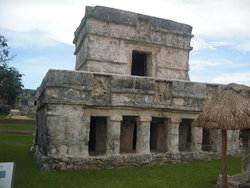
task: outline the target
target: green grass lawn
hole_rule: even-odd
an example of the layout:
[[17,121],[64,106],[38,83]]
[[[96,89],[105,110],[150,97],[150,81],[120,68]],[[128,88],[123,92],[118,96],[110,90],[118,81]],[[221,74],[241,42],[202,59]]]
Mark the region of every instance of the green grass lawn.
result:
[[[35,130],[35,125],[30,123],[25,124],[22,121],[20,125],[16,122],[11,125],[11,122],[5,123],[0,123],[0,162],[16,162],[15,187],[34,188],[45,188],[49,187],[62,188],[94,187],[92,188],[105,187],[109,188],[112,187],[136,187],[140,188],[147,187],[182,188],[213,188],[216,180],[220,172],[220,161],[199,162],[195,162],[187,164],[175,164],[171,165],[147,167],[129,168],[118,169],[90,170],[60,171],[40,172],[35,166],[32,160],[29,150],[33,140],[33,134]],[[235,174],[240,172],[240,159],[236,158],[232,158],[228,160],[229,168],[229,174]]]

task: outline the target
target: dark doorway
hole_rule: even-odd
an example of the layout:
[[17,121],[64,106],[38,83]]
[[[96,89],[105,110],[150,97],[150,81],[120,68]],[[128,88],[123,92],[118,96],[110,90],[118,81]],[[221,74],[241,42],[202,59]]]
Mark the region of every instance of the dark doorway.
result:
[[106,153],[106,149],[107,131],[107,118],[105,117],[99,117],[91,116],[90,126],[89,143],[89,155],[99,155],[104,154]]
[[182,119],[182,122],[180,123],[179,130],[179,151],[190,151],[191,147],[191,124],[193,120],[191,119]]
[[202,150],[205,151],[211,151],[211,146],[210,133],[209,129],[203,128],[202,144]]
[[153,117],[150,126],[150,151],[153,152],[165,152],[166,150],[166,132],[165,119],[163,118],[157,118]]
[[135,152],[136,148],[137,130],[137,117],[135,116],[124,116],[122,121],[121,124],[121,128],[120,145],[120,152],[123,153],[130,153]]
[[142,76],[147,76],[147,54],[145,53],[134,51],[133,50],[132,57],[132,64],[131,75]]

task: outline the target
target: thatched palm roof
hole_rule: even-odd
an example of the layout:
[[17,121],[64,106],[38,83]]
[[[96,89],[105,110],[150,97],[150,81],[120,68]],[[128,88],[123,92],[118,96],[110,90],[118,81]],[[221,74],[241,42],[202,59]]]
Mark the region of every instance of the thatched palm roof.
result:
[[230,129],[234,130],[235,129],[250,129],[250,87],[244,85],[240,85],[232,83],[226,86],[216,99],[211,102],[205,109],[201,115],[193,122],[193,126],[208,128],[212,128],[225,130]]

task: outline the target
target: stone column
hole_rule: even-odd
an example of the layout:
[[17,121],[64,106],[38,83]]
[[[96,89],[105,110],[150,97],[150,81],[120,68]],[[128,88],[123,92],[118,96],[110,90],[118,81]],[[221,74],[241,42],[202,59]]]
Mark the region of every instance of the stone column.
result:
[[232,136],[232,130],[227,130],[227,152],[231,152],[232,146],[232,141],[233,143]]
[[83,157],[88,157],[89,155],[89,141],[90,125],[90,116],[86,117],[85,116],[83,123],[84,124],[83,131],[82,139],[83,143],[81,147],[81,155],[85,156]]
[[232,154],[236,152],[237,152],[237,151],[239,148],[239,130],[229,130],[227,131],[228,135],[227,144],[228,152]]
[[149,154],[150,152],[150,123],[152,119],[151,117],[140,117],[139,121],[137,125],[137,139],[136,148],[136,152],[142,154]]
[[107,141],[106,150],[106,154],[113,155],[121,154],[120,153],[120,134],[121,126],[122,116],[113,116],[109,117],[107,125]]
[[203,131],[201,127],[195,127],[191,126],[191,151],[193,152],[197,152],[202,150],[202,136],[203,134],[202,130]]
[[167,132],[167,152],[179,152],[179,127],[181,120],[180,118],[172,118],[168,121]]
[[221,153],[221,130],[217,129],[214,129],[210,130],[211,146],[211,151],[219,153]]
[[233,152],[238,152],[239,148],[239,132],[241,131],[237,130],[232,130],[232,140],[233,140],[231,149],[232,149]]
[[246,130],[244,130],[243,133],[243,141],[242,139],[243,147],[242,164],[241,172],[242,176],[244,182],[249,182],[250,180],[250,129]]

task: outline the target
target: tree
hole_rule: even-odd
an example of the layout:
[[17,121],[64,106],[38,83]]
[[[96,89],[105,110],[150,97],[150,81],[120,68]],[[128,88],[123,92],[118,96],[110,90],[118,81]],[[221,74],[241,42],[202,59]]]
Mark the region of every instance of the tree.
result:
[[13,59],[13,56],[9,57],[9,50],[8,46],[7,41],[4,36],[0,35],[0,50],[1,48],[0,53],[0,65],[3,66],[7,66],[8,62]]
[[23,87],[21,77],[22,79],[22,76],[17,69],[8,65],[11,60],[13,60],[14,56],[9,56],[9,50],[8,46],[7,41],[4,36],[0,35],[0,100],[2,100],[2,103],[14,107],[18,97]]

